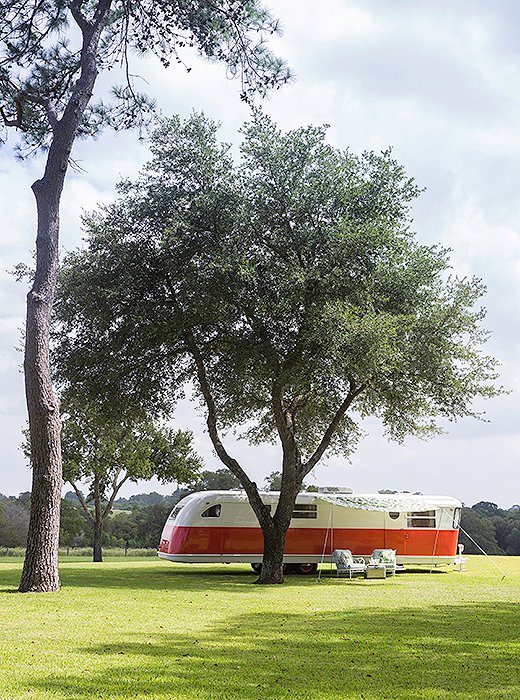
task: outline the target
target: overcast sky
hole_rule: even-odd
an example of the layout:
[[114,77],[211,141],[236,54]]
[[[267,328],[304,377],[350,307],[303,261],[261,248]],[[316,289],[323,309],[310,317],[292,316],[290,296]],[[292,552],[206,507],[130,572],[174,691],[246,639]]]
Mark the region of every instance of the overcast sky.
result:
[[[487,350],[501,361],[501,383],[511,392],[481,406],[489,423],[468,419],[446,427],[446,434],[426,442],[411,438],[402,445],[387,442],[377,421],[366,422],[367,435],[350,464],[335,456],[315,469],[314,484],[350,486],[361,493],[386,488],[452,495],[469,504],[486,499],[506,508],[519,501],[520,430],[518,426],[520,359],[519,327],[520,301],[520,5],[509,0],[326,0],[276,0],[267,4],[280,19],[285,33],[272,44],[288,61],[297,79],[270,97],[263,106],[284,130],[308,124],[329,124],[329,142],[355,152],[393,148],[394,155],[425,190],[414,207],[414,228],[420,241],[449,246],[454,270],[459,276],[476,275],[486,283],[487,328],[492,331]],[[30,472],[19,449],[26,418],[20,351],[26,289],[7,273],[18,261],[31,262],[35,231],[35,211],[30,184],[42,174],[42,161],[15,162],[8,147],[0,152],[0,181],[2,228],[0,257],[0,493],[16,495],[30,489]],[[134,176],[147,158],[146,146],[133,134],[107,134],[98,141],[78,144],[73,155],[85,172],[69,174],[63,198],[61,246],[65,252],[81,242],[80,213],[112,198],[117,179]],[[163,113],[186,116],[194,109],[222,122],[221,137],[228,142],[239,143],[238,127],[248,118],[248,109],[239,99],[239,83],[226,80],[225,68],[188,57],[191,73],[179,68],[167,72],[151,61],[134,69],[144,76]],[[279,467],[279,450],[273,446],[250,447],[227,436],[233,452],[257,481]],[[211,469],[221,467],[211,450],[201,417],[186,401],[175,414],[176,426],[195,430],[197,447]],[[173,487],[142,483],[128,487],[126,494],[155,490],[170,494]]]

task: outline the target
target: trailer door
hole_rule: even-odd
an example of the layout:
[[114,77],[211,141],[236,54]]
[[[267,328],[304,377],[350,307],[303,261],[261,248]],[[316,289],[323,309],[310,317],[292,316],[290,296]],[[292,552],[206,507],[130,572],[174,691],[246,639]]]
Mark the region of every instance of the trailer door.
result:
[[406,530],[407,524],[407,514],[400,512],[385,512],[385,548],[396,550],[397,556],[401,555],[403,556],[407,554],[407,543],[408,535]]

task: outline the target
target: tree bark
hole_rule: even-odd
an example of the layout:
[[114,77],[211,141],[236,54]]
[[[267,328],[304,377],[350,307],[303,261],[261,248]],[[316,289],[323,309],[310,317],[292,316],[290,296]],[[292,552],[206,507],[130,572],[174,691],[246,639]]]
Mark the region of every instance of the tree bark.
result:
[[275,513],[273,517],[259,519],[264,539],[264,547],[261,574],[255,583],[264,584],[272,584],[283,583],[284,579],[283,572],[283,557],[285,546],[287,530],[289,528],[297,497],[302,484],[298,469],[300,464],[299,453],[295,444],[290,446],[286,445],[283,452],[282,473],[282,481],[279,499]]
[[273,526],[270,528],[262,528],[264,543],[264,549],[261,572],[255,583],[260,584],[281,584],[284,582],[283,567],[283,559],[286,536],[286,530],[280,529]]
[[79,11],[74,12],[83,36],[81,55],[81,72],[61,119],[57,119],[51,104],[47,102],[47,114],[53,133],[43,177],[32,185],[37,207],[36,270],[34,283],[27,299],[26,336],[24,366],[33,474],[30,521],[25,560],[19,588],[20,592],[42,592],[59,590],[58,557],[59,527],[62,481],[59,402],[53,390],[50,363],[49,343],[52,306],[55,292],[58,260],[60,201],[70,156],[80,122],[91,97],[97,75],[97,51],[100,37],[112,0],[100,0],[92,24],[83,20]]
[[44,179],[35,183],[33,187],[36,199],[38,215],[37,254],[37,266],[34,284],[27,298],[26,337],[24,365],[31,448],[32,476],[31,509],[26,554],[19,590],[23,592],[59,591],[58,555],[61,495],[62,485],[59,402],[53,390],[50,365],[49,342],[51,315],[56,279],[58,258],[59,203],[62,187],[50,186]]
[[103,520],[101,497],[99,477],[96,475],[94,482],[94,518],[93,541],[93,562],[103,562],[102,553]]
[[103,562],[102,550],[102,546],[103,524],[99,519],[96,519],[94,527],[93,544],[93,562]]

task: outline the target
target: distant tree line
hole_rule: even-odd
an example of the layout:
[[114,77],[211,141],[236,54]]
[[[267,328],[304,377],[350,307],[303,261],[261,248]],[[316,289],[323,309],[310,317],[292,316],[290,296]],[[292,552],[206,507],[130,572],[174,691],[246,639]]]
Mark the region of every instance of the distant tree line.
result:
[[[215,471],[201,471],[197,480],[189,488],[177,489],[169,496],[153,493],[135,495],[128,498],[120,498],[114,501],[112,513],[106,522],[103,535],[103,547],[157,548],[163,526],[170,511],[180,499],[192,492],[206,490],[241,488],[238,481],[226,468]],[[30,493],[26,492],[17,497],[0,495],[0,548],[17,548],[25,546],[29,523]],[[70,491],[62,500],[60,530],[60,548],[91,547],[94,541],[93,522],[87,518],[76,492]]]
[[[163,526],[170,511],[181,498],[194,491],[240,488],[238,481],[226,468],[215,471],[202,471],[199,480],[188,489],[177,489],[170,495],[164,495],[154,492],[116,499],[113,512],[107,522],[103,547],[157,548]],[[461,529],[458,541],[464,545],[465,554],[478,554],[482,553],[473,540],[488,554],[520,556],[520,504],[505,510],[490,502],[480,501],[476,505],[462,508]],[[18,548],[25,546],[29,521],[30,493],[26,492],[17,497],[0,495],[0,549]],[[93,536],[92,523],[86,518],[75,492],[68,492],[62,502],[60,537],[60,546],[64,548],[92,547]],[[273,471],[265,480],[264,487],[268,490],[276,490],[279,473]],[[313,486],[305,490],[316,490]]]
[[505,555],[520,556],[520,505],[516,504],[507,510],[499,508],[494,502],[481,501],[469,508],[465,506],[462,510],[461,530],[458,541],[465,546],[464,552],[468,554],[477,554],[482,553],[470,537],[489,555]]

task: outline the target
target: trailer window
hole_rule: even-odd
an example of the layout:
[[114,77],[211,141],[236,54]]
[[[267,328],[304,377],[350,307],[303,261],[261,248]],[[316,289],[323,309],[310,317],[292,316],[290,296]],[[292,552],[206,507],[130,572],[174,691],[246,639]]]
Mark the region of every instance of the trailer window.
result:
[[211,506],[202,512],[201,517],[220,517],[221,511],[221,504]]
[[181,506],[176,506],[171,512],[169,516],[168,520],[172,522],[177,518],[177,516],[184,506],[183,505]]
[[296,504],[292,514],[292,518],[300,518],[317,519],[317,504]]
[[453,525],[453,529],[458,529],[460,524],[461,514],[461,510],[460,508],[456,508],[455,510],[454,508]]
[[417,512],[408,513],[407,520],[407,527],[430,528],[436,528],[436,514],[434,509],[429,511]]

